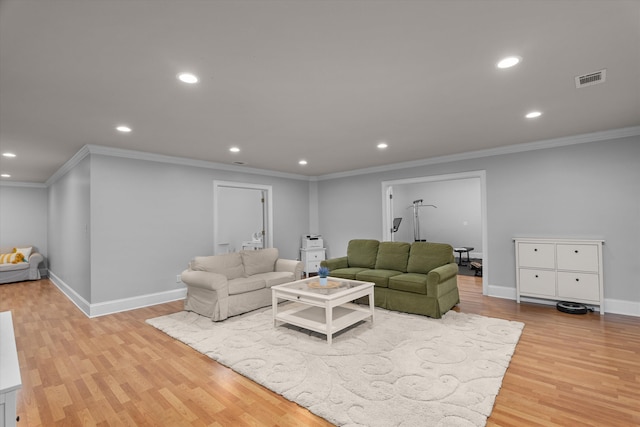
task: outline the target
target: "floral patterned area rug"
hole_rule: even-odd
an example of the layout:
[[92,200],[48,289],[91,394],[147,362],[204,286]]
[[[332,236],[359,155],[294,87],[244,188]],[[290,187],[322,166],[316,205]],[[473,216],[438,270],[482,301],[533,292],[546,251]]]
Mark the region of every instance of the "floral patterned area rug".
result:
[[186,311],[147,320],[149,324],[226,366],[339,426],[399,427],[420,426],[485,426],[504,376],[524,327],[524,323],[450,311],[439,320],[376,308],[374,323],[363,321],[333,336],[333,344],[329,346],[324,335],[281,323],[274,328],[271,308],[265,308],[220,322]]

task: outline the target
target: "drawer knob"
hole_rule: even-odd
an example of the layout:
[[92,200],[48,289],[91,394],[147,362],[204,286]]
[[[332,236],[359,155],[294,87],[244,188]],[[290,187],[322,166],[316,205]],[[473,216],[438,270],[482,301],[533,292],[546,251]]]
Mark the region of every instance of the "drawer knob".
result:
[[579,253],[579,251],[577,250],[573,251],[576,253]]
[[536,248],[534,248],[534,251],[536,252],[539,250]]
[[536,278],[540,277],[536,274],[535,277]]
[[579,278],[576,278],[575,281],[578,282],[579,282]]

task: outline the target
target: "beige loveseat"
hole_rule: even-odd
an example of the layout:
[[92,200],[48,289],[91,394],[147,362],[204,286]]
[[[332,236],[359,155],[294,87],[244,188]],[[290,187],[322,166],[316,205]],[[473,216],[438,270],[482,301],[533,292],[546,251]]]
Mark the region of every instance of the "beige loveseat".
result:
[[23,246],[15,248],[0,248],[0,254],[10,254],[14,253],[14,249],[23,254],[23,260],[14,263],[10,261],[0,264],[0,284],[31,280],[39,280],[41,277],[38,267],[43,260],[43,256],[34,248],[29,246]]
[[271,286],[290,282],[301,279],[303,265],[301,261],[284,259],[280,259],[277,248],[269,248],[260,250],[248,250],[229,254],[210,256],[199,256],[189,263],[189,268],[181,273],[181,281],[187,285],[187,295],[184,308],[210,318],[214,321],[220,321],[232,316],[271,305],[272,301]]

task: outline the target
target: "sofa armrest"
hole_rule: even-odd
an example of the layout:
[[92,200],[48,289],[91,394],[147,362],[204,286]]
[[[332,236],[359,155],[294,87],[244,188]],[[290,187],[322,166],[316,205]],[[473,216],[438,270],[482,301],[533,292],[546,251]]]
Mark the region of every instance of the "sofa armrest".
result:
[[343,256],[345,257],[334,258],[326,260],[321,261],[321,266],[326,267],[331,271],[337,269],[344,268],[348,268],[348,261],[347,256]]
[[218,291],[228,287],[228,282],[227,277],[221,274],[203,271],[195,271],[188,269],[181,273],[181,279],[186,285],[214,291]]
[[34,267],[37,268],[39,264],[43,261],[43,257],[40,253],[36,252],[33,253],[32,252],[28,260],[30,267]]
[[275,272],[290,272],[294,273],[294,280],[300,280],[302,276],[303,264],[302,262],[297,260],[283,259],[277,259],[275,266]]
[[427,295],[438,295],[437,286],[456,276],[458,272],[458,266],[455,262],[443,265],[432,270],[427,274]]

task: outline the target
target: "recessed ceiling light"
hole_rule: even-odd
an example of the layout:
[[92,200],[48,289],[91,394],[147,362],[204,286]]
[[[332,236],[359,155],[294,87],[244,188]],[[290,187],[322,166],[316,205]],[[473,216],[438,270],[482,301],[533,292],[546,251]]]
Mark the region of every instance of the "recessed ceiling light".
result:
[[237,147],[233,147],[229,148],[229,151],[235,153],[241,152],[239,151],[241,150]]
[[198,82],[198,78],[195,74],[189,73],[184,72],[177,75],[177,78],[181,81],[185,83],[192,84],[194,84]]
[[303,159],[304,160],[300,160],[298,163],[301,165],[307,165],[308,163],[307,161]]
[[127,133],[132,131],[133,130],[129,127],[125,125],[119,125],[121,126],[117,126],[116,129],[117,130],[120,132]]
[[497,63],[497,67],[503,69],[512,67],[516,65],[520,62],[521,62],[522,58],[518,56],[512,56],[504,58]]
[[389,145],[385,142],[380,142],[377,144],[377,148],[380,149],[386,149],[388,146]]
[[12,176],[9,174],[4,173],[0,175],[0,177],[5,178],[9,178]]
[[6,152],[2,154],[4,155],[2,156],[10,158],[15,158],[16,156],[16,154],[8,152]]
[[543,114],[539,111],[532,111],[525,115],[526,118],[530,119],[539,117]]

